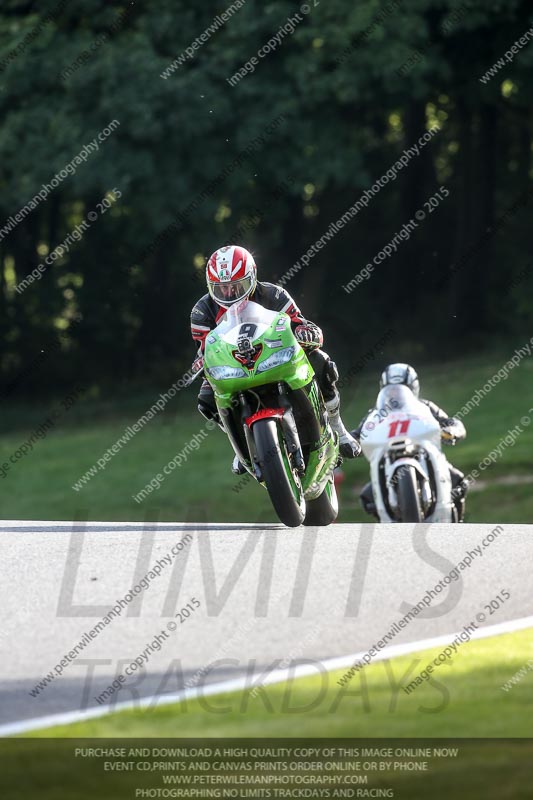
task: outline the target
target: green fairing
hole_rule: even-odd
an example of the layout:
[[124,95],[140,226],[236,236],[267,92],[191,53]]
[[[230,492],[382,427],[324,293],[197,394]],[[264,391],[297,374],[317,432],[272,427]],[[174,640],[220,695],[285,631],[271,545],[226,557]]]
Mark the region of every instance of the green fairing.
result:
[[[283,382],[294,390],[306,387],[313,380],[314,372],[304,351],[297,341],[291,328],[290,319],[285,313],[278,313],[263,335],[253,338],[253,345],[263,344],[262,352],[251,370],[242,365],[235,357],[236,345],[225,340],[217,328],[209,335],[206,342],[204,362],[205,374],[214,391],[218,409],[231,408],[234,394],[269,384]],[[321,429],[321,436],[316,448],[310,452],[306,472],[302,479],[302,489],[306,500],[312,500],[320,496],[331,480],[331,476],[338,459],[338,442],[331,436],[331,429],[329,427]],[[258,372],[259,366],[276,353],[288,347],[294,347],[294,355],[290,361],[262,372]],[[242,377],[217,380],[208,371],[215,367],[241,368],[247,374]],[[311,386],[309,395],[315,414],[320,418],[320,402],[316,386]],[[287,473],[291,482],[293,479],[286,455],[282,450]],[[267,342],[276,343],[274,347],[268,346]],[[235,326],[241,323],[235,321]]]
[[[236,360],[233,354],[235,346],[222,340],[215,331],[206,341],[204,365],[207,379],[213,388],[217,404],[221,408],[231,408],[231,399],[236,393],[257,387],[282,381],[294,390],[302,388],[312,380],[314,372],[303,350],[298,343],[291,329],[289,316],[281,312],[265,334],[255,341],[263,343],[263,350],[253,369],[249,370]],[[258,366],[278,351],[291,346],[295,346],[295,355],[291,361],[261,373],[257,373]],[[208,374],[208,369],[217,366],[242,367],[247,374],[241,378],[222,380],[216,380]],[[272,349],[265,345],[266,340],[282,342],[278,348]],[[285,320],[285,328],[281,331],[275,329],[281,325],[281,320]],[[217,340],[210,342],[211,337]]]

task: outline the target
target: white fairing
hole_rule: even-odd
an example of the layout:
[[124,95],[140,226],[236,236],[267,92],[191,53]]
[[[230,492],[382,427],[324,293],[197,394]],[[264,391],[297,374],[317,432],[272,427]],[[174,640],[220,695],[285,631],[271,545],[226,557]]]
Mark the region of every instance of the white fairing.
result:
[[[215,331],[223,340],[232,345],[237,346],[238,338],[241,333],[241,325],[245,323],[255,324],[256,328],[254,332],[253,339],[255,340],[262,336],[271,325],[276,318],[280,317],[280,312],[269,310],[254,302],[245,300],[243,303],[230,308],[221,319]],[[281,315],[285,318],[286,315]],[[284,319],[283,324],[286,324]]]
[[[391,385],[383,388],[378,396],[375,412],[370,415],[363,426],[360,439],[363,452],[370,464],[372,488],[379,518],[383,522],[397,522],[389,513],[384,499],[392,510],[396,507],[396,500],[394,475],[401,466],[410,465],[415,469],[420,477],[421,504],[430,509],[430,513],[425,515],[425,522],[452,522],[453,504],[451,494],[451,483],[448,463],[441,449],[441,428],[427,406],[416,398],[408,387],[401,385]],[[380,468],[383,464],[387,498],[384,498],[380,478]]]

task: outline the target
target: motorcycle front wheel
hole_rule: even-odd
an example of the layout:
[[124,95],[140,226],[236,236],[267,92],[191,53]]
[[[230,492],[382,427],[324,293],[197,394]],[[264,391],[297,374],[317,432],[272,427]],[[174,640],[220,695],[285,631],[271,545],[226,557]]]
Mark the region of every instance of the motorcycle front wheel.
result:
[[397,479],[397,488],[396,486],[400,521],[404,523],[414,523],[423,521],[422,511],[421,511],[416,472],[413,466],[403,466],[398,470]]
[[273,419],[264,419],[256,422],[253,426],[253,434],[259,466],[272,504],[280,521],[288,527],[296,527],[302,524],[306,514],[306,504],[299,478],[293,471],[285,443],[277,422]]

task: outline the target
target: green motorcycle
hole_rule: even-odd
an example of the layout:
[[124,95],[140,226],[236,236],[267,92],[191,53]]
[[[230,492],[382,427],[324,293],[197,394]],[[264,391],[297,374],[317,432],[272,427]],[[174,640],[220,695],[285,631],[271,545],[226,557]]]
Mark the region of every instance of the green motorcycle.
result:
[[227,434],[237,457],[249,473],[266,488],[279,519],[289,527],[304,525],[322,526],[331,524],[337,518],[338,506],[333,471],[339,460],[338,438],[329,424],[325,405],[310,362],[293,334],[289,315],[269,310],[254,302],[247,300],[237,306],[231,307],[206,339],[203,367],[205,376],[213,388],[221,425]]

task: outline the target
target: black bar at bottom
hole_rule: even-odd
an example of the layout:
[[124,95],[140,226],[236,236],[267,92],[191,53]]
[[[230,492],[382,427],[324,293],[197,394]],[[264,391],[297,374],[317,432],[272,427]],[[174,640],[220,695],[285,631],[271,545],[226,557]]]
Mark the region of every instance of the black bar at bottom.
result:
[[13,739],[0,739],[0,799],[7,800],[133,800],[232,798],[262,798],[299,800],[303,798],[397,798],[403,800],[478,800],[529,800],[533,795],[533,739],[265,739],[142,739],[124,738],[102,739]]

